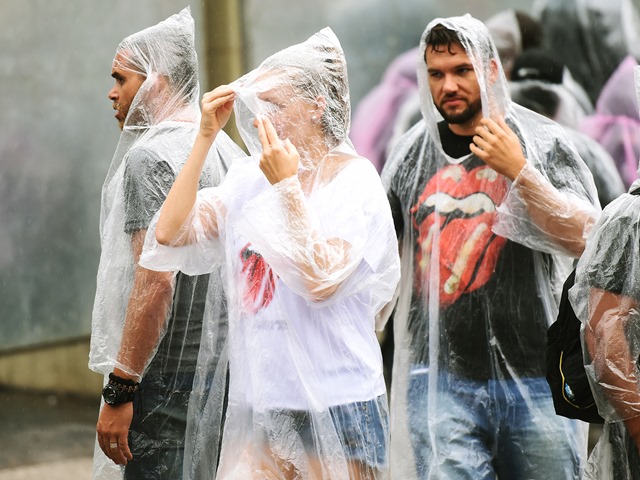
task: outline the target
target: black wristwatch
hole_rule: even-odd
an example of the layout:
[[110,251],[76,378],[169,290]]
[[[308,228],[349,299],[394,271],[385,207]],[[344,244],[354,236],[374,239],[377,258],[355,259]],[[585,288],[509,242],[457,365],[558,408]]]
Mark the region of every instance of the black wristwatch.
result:
[[132,380],[123,378],[110,373],[109,376],[109,381],[102,391],[103,398],[106,404],[114,406],[133,401],[135,394],[138,389],[139,383]]

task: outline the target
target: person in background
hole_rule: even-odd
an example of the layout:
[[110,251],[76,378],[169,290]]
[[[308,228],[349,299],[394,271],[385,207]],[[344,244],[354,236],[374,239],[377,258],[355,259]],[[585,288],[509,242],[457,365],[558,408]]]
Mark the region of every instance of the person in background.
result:
[[626,189],[638,178],[638,160],[640,156],[640,117],[634,82],[634,69],[639,63],[631,56],[627,56],[620,64],[604,86],[597,101],[595,113],[584,118],[579,126],[581,131],[601,144],[613,158]]
[[593,175],[602,208],[626,191],[612,157],[598,142],[577,130],[585,114],[575,98],[562,82],[564,66],[543,50],[531,49],[516,58],[509,87],[513,101],[553,120],[565,127],[566,133],[573,142],[575,147]]
[[640,15],[632,0],[611,0],[604,2],[597,0],[541,0],[534,3],[534,15],[542,26],[544,38],[542,46],[551,53],[568,68],[575,80],[587,93],[591,104],[595,104],[603,87],[622,60],[628,55],[640,58]]

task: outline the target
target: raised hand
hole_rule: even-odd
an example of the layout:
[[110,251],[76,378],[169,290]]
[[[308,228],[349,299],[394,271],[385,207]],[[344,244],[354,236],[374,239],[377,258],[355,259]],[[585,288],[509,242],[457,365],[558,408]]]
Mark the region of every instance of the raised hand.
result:
[[298,171],[298,165],[300,156],[294,145],[287,139],[283,142],[278,136],[276,131],[269,119],[263,116],[258,116],[255,122],[262,147],[262,153],[260,161],[260,167],[266,177],[271,184],[275,184],[285,179],[296,175]]
[[512,180],[514,180],[523,168],[526,162],[519,139],[513,131],[507,124],[501,116],[497,122],[489,118],[484,118],[480,121],[480,125],[476,129],[476,134],[473,138],[473,142],[470,146],[472,152],[482,160],[494,170]]
[[202,108],[202,115],[200,127],[200,134],[206,137],[215,137],[218,133],[225,126],[231,115],[235,98],[235,93],[228,85],[224,85],[204,94],[201,104]]

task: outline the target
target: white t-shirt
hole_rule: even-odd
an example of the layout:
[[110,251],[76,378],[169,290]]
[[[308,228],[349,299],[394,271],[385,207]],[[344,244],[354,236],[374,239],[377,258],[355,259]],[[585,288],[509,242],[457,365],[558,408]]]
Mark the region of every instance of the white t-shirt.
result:
[[[283,200],[283,190],[295,189],[303,196],[296,179],[271,186],[260,170],[256,158],[248,158],[234,161],[221,187],[200,190],[196,210],[202,203],[214,206],[218,213],[219,245],[223,252],[229,315],[230,403],[245,405],[256,411],[284,409],[311,410],[375,398],[385,392],[381,354],[374,327],[374,315],[391,299],[399,278],[399,261],[396,237],[389,205],[377,172],[368,160],[358,157],[352,159],[326,184],[304,196],[306,222],[299,225]],[[312,243],[325,239],[340,239],[349,243],[348,256],[339,271],[319,272],[324,285],[340,285],[328,299],[319,301],[309,294],[296,259],[313,250]],[[191,267],[189,273],[210,270],[213,256],[202,255],[181,260]],[[186,256],[194,254],[190,246],[178,248]],[[194,247],[199,253],[212,250],[199,245]],[[299,234],[305,230],[310,225],[308,238]]]

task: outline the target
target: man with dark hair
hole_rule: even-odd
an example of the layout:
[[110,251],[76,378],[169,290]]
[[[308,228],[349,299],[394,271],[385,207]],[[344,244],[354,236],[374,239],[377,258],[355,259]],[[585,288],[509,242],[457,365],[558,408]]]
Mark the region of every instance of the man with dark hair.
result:
[[392,477],[407,479],[578,478],[586,449],[586,431],[576,422],[556,416],[543,369],[547,326],[556,315],[555,290],[571,267],[571,257],[580,256],[587,233],[598,213],[596,192],[590,174],[560,126],[511,102],[506,79],[488,30],[481,22],[467,16],[433,20],[422,37],[418,67],[418,79],[423,119],[399,141],[382,173],[401,244],[403,272],[394,318],[396,349],[392,390]]
[[[203,318],[219,325],[220,330],[226,329],[226,315],[221,284],[214,275],[188,276],[181,273],[149,271],[138,265],[147,229],[153,216],[163,203],[177,173],[188,156],[199,121],[197,63],[194,45],[194,21],[186,9],[159,24],[127,37],[118,47],[111,70],[115,83],[109,93],[122,133],[103,189],[100,231],[102,247],[94,306],[89,367],[105,376],[103,400],[97,425],[97,443],[94,461],[94,478],[116,478],[122,475],[130,479],[182,479],[187,414],[200,346]],[[200,181],[200,186],[216,185],[226,170],[225,162],[242,153],[224,133],[217,140]],[[219,366],[224,371],[227,365],[220,359]],[[217,439],[215,431],[208,434]]]

